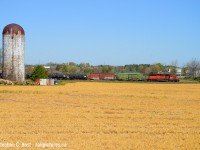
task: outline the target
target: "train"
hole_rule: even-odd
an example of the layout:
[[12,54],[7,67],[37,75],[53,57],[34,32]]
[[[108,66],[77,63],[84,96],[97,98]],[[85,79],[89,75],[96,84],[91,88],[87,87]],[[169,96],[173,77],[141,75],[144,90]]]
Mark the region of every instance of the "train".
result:
[[133,72],[135,73],[115,73],[117,74],[111,73],[99,73],[81,74],[70,74],[67,76],[64,74],[51,74],[50,73],[49,78],[51,78],[59,80],[109,80],[126,81],[140,81],[157,82],[179,82],[179,78],[177,76],[169,74],[150,74],[145,76],[145,75],[141,73],[137,73]]
[[168,82],[179,82],[179,78],[177,76],[169,74],[150,74],[146,76],[141,73],[118,73],[114,74],[108,73],[110,74],[100,73],[91,73],[88,75],[88,79],[93,80],[110,80],[127,81],[145,81]]

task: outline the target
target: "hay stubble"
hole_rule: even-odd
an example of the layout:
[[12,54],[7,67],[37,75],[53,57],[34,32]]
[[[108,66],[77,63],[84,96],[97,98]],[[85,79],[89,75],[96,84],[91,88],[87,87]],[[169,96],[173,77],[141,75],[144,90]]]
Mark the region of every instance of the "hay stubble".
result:
[[[0,142],[28,142],[32,143],[43,142],[67,143],[67,149],[160,149],[200,149],[200,84],[164,84],[114,83],[78,82],[76,83],[70,83],[63,86],[0,86]],[[28,149],[35,149],[33,147]]]

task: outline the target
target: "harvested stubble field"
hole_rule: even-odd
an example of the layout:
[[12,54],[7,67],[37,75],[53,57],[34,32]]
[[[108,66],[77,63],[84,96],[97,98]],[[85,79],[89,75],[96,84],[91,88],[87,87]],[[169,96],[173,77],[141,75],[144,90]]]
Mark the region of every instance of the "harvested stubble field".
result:
[[110,149],[108,150],[125,149],[200,149],[200,84],[169,84],[127,83],[109,83],[87,82],[79,82],[75,83],[68,83],[64,86],[0,86],[0,143],[28,143],[32,144],[28,149],[36,149],[35,143],[64,143],[68,146],[64,148],[52,148],[55,149],[92,149]]

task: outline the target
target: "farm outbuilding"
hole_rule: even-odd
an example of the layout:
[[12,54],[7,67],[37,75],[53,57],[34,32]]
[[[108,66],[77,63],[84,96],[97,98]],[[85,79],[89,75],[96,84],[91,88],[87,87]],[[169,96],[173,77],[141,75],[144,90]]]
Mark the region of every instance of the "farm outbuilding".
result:
[[36,80],[36,82],[40,85],[54,85],[54,79],[40,79]]

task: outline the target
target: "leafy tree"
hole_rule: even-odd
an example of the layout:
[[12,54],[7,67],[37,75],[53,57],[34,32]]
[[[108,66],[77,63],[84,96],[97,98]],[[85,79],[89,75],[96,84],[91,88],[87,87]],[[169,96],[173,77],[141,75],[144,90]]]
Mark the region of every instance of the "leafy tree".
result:
[[76,64],[72,62],[68,63],[64,65],[63,64],[62,71],[65,72],[66,75],[69,75],[71,73],[76,73],[77,67],[76,69]]
[[91,72],[90,65],[89,63],[80,63],[78,66],[79,72],[82,73],[90,73]]
[[101,73],[101,70],[99,66],[91,66],[91,73]]
[[102,66],[102,73],[111,73],[113,69],[113,67],[111,66]]
[[176,71],[177,72],[175,67],[173,66],[171,66],[170,69],[170,74],[175,75],[176,75]]
[[128,72],[137,72],[138,70],[138,65],[137,64],[134,64],[130,65],[125,65],[124,68],[125,70],[123,71]]
[[145,68],[145,70],[144,74],[146,74],[146,75],[151,73],[152,71],[150,66],[149,66]]
[[125,72],[124,66],[114,66],[113,70],[115,71],[113,72]]
[[62,65],[61,64],[57,64],[56,66],[56,70],[59,71],[62,69]]
[[145,73],[145,66],[141,65],[138,67],[138,72],[143,73]]
[[69,66],[70,65],[66,64],[62,66],[62,71],[65,72],[65,73],[68,77],[69,73]]
[[69,66],[73,66],[76,67],[78,65],[74,62],[69,62],[69,64],[68,62]]
[[151,66],[152,73],[153,72],[154,73],[164,73],[166,70],[164,66],[162,64],[158,63]]
[[48,78],[48,71],[41,65],[37,65],[34,69],[33,73],[31,75],[31,80],[35,81],[35,80],[43,78]]

